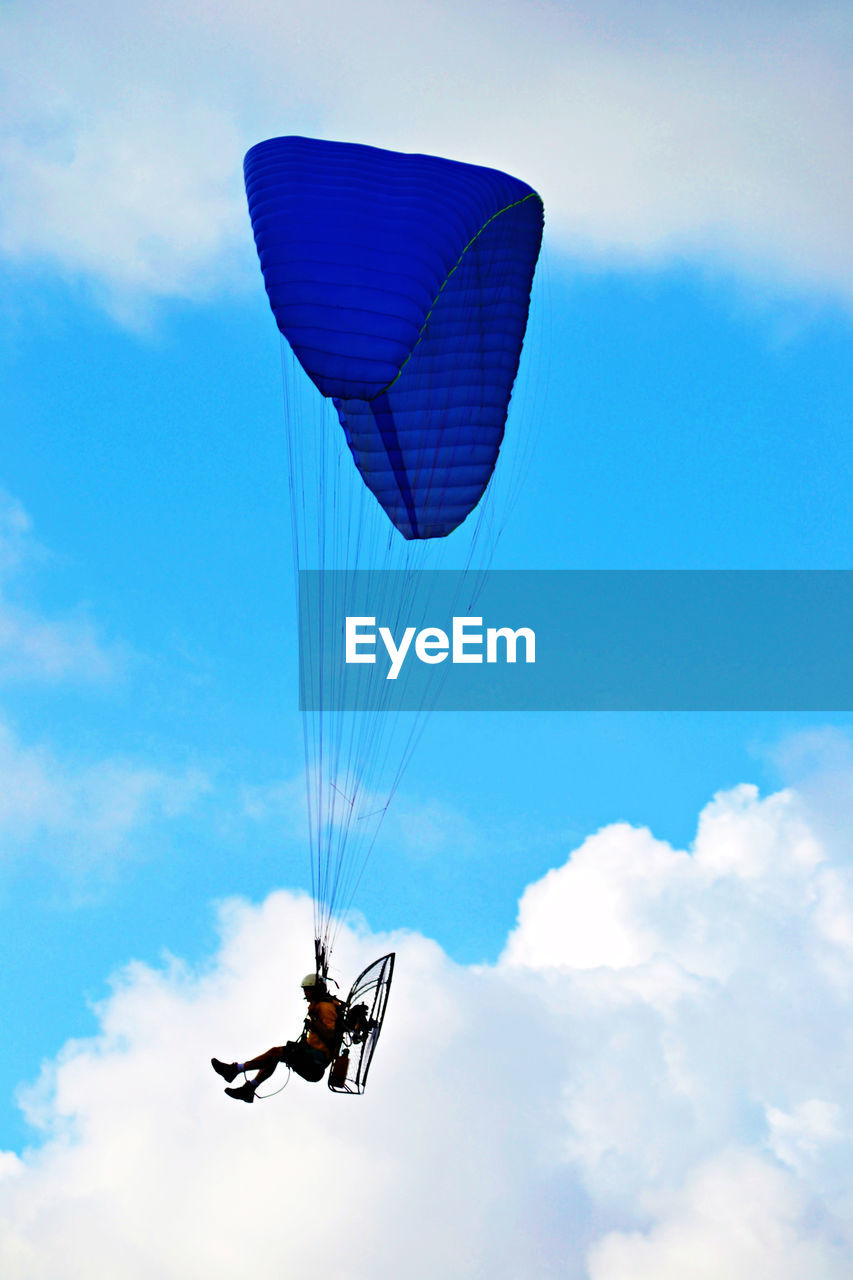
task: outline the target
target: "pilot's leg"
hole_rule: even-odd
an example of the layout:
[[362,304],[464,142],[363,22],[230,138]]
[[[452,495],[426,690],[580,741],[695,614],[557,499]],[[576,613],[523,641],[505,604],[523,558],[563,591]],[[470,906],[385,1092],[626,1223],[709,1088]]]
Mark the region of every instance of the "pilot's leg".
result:
[[241,1072],[257,1072],[253,1079],[236,1088],[229,1088],[224,1091],[230,1096],[248,1102],[253,1102],[256,1088],[270,1077],[283,1059],[284,1047],[274,1047],[262,1054],[243,1063],[224,1064],[215,1059],[211,1059],[214,1070],[228,1080],[233,1080],[235,1076]]

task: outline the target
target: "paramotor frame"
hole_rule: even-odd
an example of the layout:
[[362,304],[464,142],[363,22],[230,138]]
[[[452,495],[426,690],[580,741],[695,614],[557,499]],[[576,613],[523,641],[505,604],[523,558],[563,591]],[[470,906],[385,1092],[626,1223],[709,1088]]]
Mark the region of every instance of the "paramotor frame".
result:
[[389,953],[371,964],[357,977],[350,991],[343,1014],[343,1029],[341,1045],[329,1071],[328,1086],[335,1093],[364,1094],[369,1069],[383,1024],[394,967],[395,953]]

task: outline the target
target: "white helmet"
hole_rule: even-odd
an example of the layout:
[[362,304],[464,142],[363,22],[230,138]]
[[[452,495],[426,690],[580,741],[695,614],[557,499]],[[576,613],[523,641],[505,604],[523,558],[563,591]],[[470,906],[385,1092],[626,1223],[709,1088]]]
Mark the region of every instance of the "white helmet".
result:
[[301,987],[304,989],[309,989],[323,986],[323,980],[320,976],[313,972],[306,975],[301,982]]

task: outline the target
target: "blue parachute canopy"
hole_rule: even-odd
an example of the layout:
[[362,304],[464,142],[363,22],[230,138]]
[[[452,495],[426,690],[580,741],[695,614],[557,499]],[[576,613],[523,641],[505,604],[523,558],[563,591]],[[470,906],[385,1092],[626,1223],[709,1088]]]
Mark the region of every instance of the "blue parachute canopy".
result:
[[526,325],[532,278],[542,239],[542,200],[527,184],[499,171],[430,156],[406,154],[353,144],[286,136],[262,142],[249,151],[243,163],[250,214],[267,292],[279,328],[320,393],[333,399],[357,468],[393,523],[408,540],[445,536],[461,523],[480,500],[497,460]]

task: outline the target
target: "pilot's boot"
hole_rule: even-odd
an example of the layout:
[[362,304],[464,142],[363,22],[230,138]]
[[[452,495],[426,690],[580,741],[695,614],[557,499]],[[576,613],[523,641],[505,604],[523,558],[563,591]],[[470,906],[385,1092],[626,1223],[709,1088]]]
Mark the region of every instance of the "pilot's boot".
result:
[[253,1103],[255,1096],[255,1087],[253,1081],[248,1081],[242,1085],[236,1088],[227,1088],[223,1091],[230,1097],[241,1100],[247,1103]]
[[211,1065],[215,1071],[221,1076],[230,1084],[239,1072],[239,1068],[236,1063],[226,1064],[215,1058],[211,1058]]

